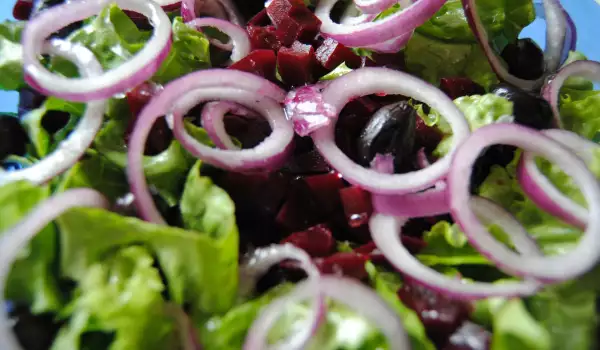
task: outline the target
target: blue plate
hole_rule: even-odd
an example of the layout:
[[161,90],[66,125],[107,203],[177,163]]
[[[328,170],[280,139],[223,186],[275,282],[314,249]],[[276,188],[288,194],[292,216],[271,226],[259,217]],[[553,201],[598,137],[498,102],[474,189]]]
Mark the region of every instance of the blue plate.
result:
[[[594,0],[562,0],[563,5],[572,17],[577,26],[578,34],[577,49],[593,60],[600,61],[600,45],[597,44],[597,36],[593,33],[597,33],[597,23],[594,22],[600,17],[600,4]],[[534,39],[543,46],[545,39],[545,25],[543,21],[538,19],[523,31],[522,37],[529,37]],[[17,93],[0,91],[0,112],[17,112],[18,97]],[[0,6],[0,21],[12,18],[12,5],[10,6]]]

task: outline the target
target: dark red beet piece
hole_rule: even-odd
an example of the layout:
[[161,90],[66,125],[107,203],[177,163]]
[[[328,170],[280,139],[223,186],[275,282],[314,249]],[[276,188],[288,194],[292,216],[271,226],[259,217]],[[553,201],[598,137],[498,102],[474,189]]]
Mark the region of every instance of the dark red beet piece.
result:
[[278,36],[284,45],[290,45],[295,41],[299,41],[305,43],[312,43],[313,40],[319,32],[321,21],[309,9],[304,6],[300,7],[295,6],[291,9],[288,16],[278,23],[274,23],[277,29]]
[[277,51],[283,46],[276,34],[276,28],[272,25],[264,26],[254,26],[250,25],[246,28],[249,35],[251,44],[251,48],[254,50],[261,49],[268,49]]
[[361,63],[361,58],[355,54],[352,50],[333,39],[327,38],[318,48],[316,52],[316,58],[322,66],[328,70],[332,70],[341,64],[345,62],[348,67],[356,69],[360,67]]
[[403,303],[415,311],[425,326],[428,336],[439,346],[445,344],[449,336],[456,331],[461,324],[468,318],[471,311],[471,307],[468,303],[450,298],[415,283],[407,279],[397,293]]
[[447,94],[450,98],[455,99],[459,97],[478,94],[485,94],[485,89],[468,78],[454,77],[456,78],[442,78],[440,81],[440,89]]
[[318,209],[328,214],[339,208],[340,202],[340,197],[338,193],[344,186],[341,175],[335,172],[330,173],[310,176],[305,177],[304,180],[308,186],[314,199]]
[[282,47],[279,51],[277,57],[277,65],[280,76],[285,83],[294,86],[302,86],[306,84],[314,82],[315,78],[313,72],[316,65],[315,51],[313,47],[299,42],[294,42],[291,48]]
[[281,243],[290,243],[297,247],[302,249],[312,257],[325,257],[331,254],[335,249],[335,240],[332,235],[331,231],[327,225],[320,224],[309,228],[303,231],[293,233],[282,241]]
[[267,26],[272,24],[271,20],[269,17],[265,8],[262,9],[264,10],[262,10],[255,15],[248,21],[247,25],[250,26]]
[[353,252],[341,252],[333,255],[322,260],[315,261],[321,272],[325,274],[333,274],[351,277],[358,279],[364,279],[367,275],[365,268],[365,264],[369,259],[367,255],[358,254]]
[[160,90],[160,86],[150,82],[146,82],[139,85],[135,88],[127,93],[126,96],[127,101],[130,111],[133,116],[137,116],[154,95]]
[[274,82],[276,81],[275,75],[276,65],[276,57],[274,52],[271,50],[260,49],[262,50],[255,50],[239,61],[232,64],[229,68],[232,69],[253,73]]
[[17,0],[13,8],[13,17],[17,20],[21,21],[25,21],[28,20],[31,15],[33,8],[33,2],[20,0]]
[[432,151],[439,143],[442,139],[443,135],[439,129],[426,125],[422,118],[418,117],[416,119],[416,137],[415,144],[416,148],[423,147],[428,151]]
[[340,196],[348,225],[353,228],[359,227],[366,224],[373,210],[371,200],[369,193],[357,186],[351,186],[343,189],[339,191]]
[[380,252],[376,251],[377,247],[374,242],[370,241],[372,242],[367,243],[356,248],[352,251],[358,254],[367,255],[371,261],[375,262],[376,263],[382,263],[386,262],[386,258]]
[[488,350],[490,345],[492,334],[484,328],[478,325],[468,321],[465,321],[462,325],[455,333],[451,335],[449,340],[442,350]]
[[297,231],[317,224],[323,220],[323,213],[319,211],[311,195],[307,185],[301,177],[297,177],[292,182],[286,200],[279,211],[275,220],[276,224],[283,229],[289,232]]
[[306,8],[303,0],[273,0],[266,9],[266,13],[274,25],[279,26],[286,18],[290,17],[292,9],[300,7]]
[[285,165],[284,170],[292,174],[299,175],[317,174],[329,172],[331,169],[327,161],[323,158],[319,152],[315,150],[312,150],[307,152],[290,157],[287,164]]

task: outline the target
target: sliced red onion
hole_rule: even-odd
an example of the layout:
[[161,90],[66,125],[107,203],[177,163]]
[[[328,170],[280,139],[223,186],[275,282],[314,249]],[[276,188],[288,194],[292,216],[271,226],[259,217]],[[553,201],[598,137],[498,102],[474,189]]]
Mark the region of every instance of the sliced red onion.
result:
[[[298,284],[296,288],[288,295],[277,300],[268,305],[261,313],[249,331],[244,350],[253,350],[264,349],[264,347],[257,347],[258,343],[248,343],[259,334],[261,338],[266,338],[268,331],[285,310],[286,305],[298,303],[315,295],[322,295],[328,297],[337,302],[343,304],[367,319],[370,323],[378,328],[387,338],[389,349],[396,350],[410,349],[410,343],[398,315],[371,289],[352,279],[341,277],[323,276],[317,281],[308,280]],[[310,329],[313,334],[317,329]]]
[[429,20],[444,4],[446,0],[423,0],[417,1],[406,8],[396,13],[375,22],[361,23],[354,25],[347,25],[335,23],[330,16],[333,6],[340,0],[320,0],[318,5],[315,11],[315,15],[322,21],[321,31],[324,36],[330,37],[347,46],[354,47],[362,47],[388,41],[412,32],[415,28]]
[[[268,346],[267,341],[269,331],[277,321],[288,301],[276,301],[264,310],[250,328],[243,349],[303,349],[322,321],[325,306],[318,290],[320,275],[319,270],[306,252],[290,244],[283,245],[274,245],[269,247],[256,249],[246,263],[241,266],[240,274],[242,283],[247,283],[241,294],[248,293],[250,286],[253,290],[259,277],[267,272],[269,268],[276,264],[289,259],[296,261],[300,267],[305,271],[308,277],[307,285],[309,285],[311,293],[305,297],[312,297],[312,312],[305,329],[301,332],[296,332],[288,339],[273,346]],[[279,302],[281,307],[271,307]]]
[[[46,95],[50,95],[69,100],[83,102],[107,98],[136,86],[152,77],[168,54],[171,41],[171,24],[168,17],[159,5],[152,1],[126,0],[90,0],[88,1],[76,1],[67,3],[47,9],[27,23],[23,36],[23,53],[25,80],[35,89]],[[50,34],[70,24],[97,14],[112,2],[116,2],[122,9],[138,12],[147,17],[154,26],[154,33],[143,49],[125,63],[98,76],[77,78],[69,78],[49,72],[40,61],[44,42]]]
[[237,25],[231,23],[227,21],[215,18],[206,17],[204,18],[198,18],[186,23],[186,24],[199,30],[202,27],[213,27],[217,29],[230,37],[230,44],[225,44],[221,47],[232,51],[231,57],[231,61],[236,62],[245,57],[250,51],[250,39],[245,29]]
[[14,227],[0,234],[0,350],[18,350],[22,349],[12,331],[12,325],[6,310],[4,297],[6,289],[6,284],[12,265],[19,257],[32,239],[47,225],[62,214],[70,209],[77,207],[88,207],[107,208],[110,203],[99,193],[90,189],[72,189],[56,195],[39,204],[22,220]]
[[337,146],[334,139],[335,119],[331,119],[331,123],[315,131],[312,135],[316,148],[332,167],[342,174],[345,180],[353,184],[358,185],[371,192],[379,194],[406,194],[429,188],[446,175],[450,166],[451,159],[458,145],[466,139],[470,132],[468,124],[463,114],[450,99],[443,92],[423,81],[406,73],[384,68],[360,68],[330,82],[323,92],[323,102],[333,107],[337,115],[347,102],[356,97],[377,93],[398,94],[414,98],[427,104],[432,108],[440,112],[447,120],[453,131],[453,142],[448,153],[429,167],[413,172],[402,174],[383,174],[371,169],[367,169],[356,163],[346,156]]
[[378,13],[372,14],[364,14],[357,8],[353,2],[350,2],[343,14],[340,20],[340,24],[345,25],[354,25],[364,23],[371,22],[377,17]]
[[440,181],[434,188],[428,189],[421,192],[412,193],[401,195],[383,195],[375,194],[372,196],[373,206],[375,212],[387,215],[415,218],[428,217],[444,214],[449,212],[449,207],[447,195],[447,186],[444,181]]
[[[146,220],[161,224],[165,223],[153,202],[144,175],[142,163],[144,146],[152,126],[157,119],[173,112],[173,130],[175,135],[186,149],[208,163],[230,170],[241,170],[274,166],[285,159],[291,148],[293,136],[293,129],[287,121],[278,102],[283,100],[285,92],[270,82],[253,74],[234,70],[212,69],[191,73],[168,84],[161,93],[155,96],[146,106],[139,115],[129,142],[128,161],[128,178],[140,216]],[[266,116],[273,131],[262,143],[252,149],[234,150],[218,150],[201,144],[185,132],[182,121],[183,114],[201,100],[232,100],[244,105]],[[183,102],[173,111],[174,106],[183,98]]]
[[322,92],[326,84],[311,85],[303,86],[289,92],[284,102],[286,117],[292,121],[295,132],[300,136],[306,136],[317,129],[330,124],[337,115],[333,107],[322,100]]
[[185,22],[191,21],[203,15],[203,17],[212,17],[226,20],[237,26],[245,27],[245,22],[234,3],[230,0],[182,0],[181,9],[181,14]]
[[563,67],[549,80],[546,83],[542,89],[542,95],[551,105],[557,126],[562,126],[562,121],[560,117],[559,102],[560,95],[559,97],[560,90],[567,79],[572,76],[580,76],[597,82],[600,81],[600,63],[595,61],[584,60],[573,62]]
[[[75,164],[91,144],[102,125],[104,113],[107,105],[106,100],[88,102],[84,114],[73,131],[69,134],[68,138],[62,141],[52,153],[29,167],[15,171],[5,172],[0,169],[0,186],[9,182],[21,180],[28,180],[36,184],[42,184],[47,182],[67,170]],[[60,56],[74,62],[77,66],[83,77],[88,78],[97,77],[103,73],[102,68],[91,51],[81,45],[58,39],[45,42],[41,52]]]
[[368,45],[363,46],[363,48],[367,49],[381,53],[395,53],[399,51],[404,48],[412,36],[414,31],[410,31],[398,37],[379,43]]
[[394,157],[392,154],[376,154],[372,162],[371,163],[371,167],[378,172],[388,174],[392,174],[395,172]]
[[398,3],[398,0],[354,0],[354,5],[364,13],[369,14],[377,14],[385,10]]
[[238,115],[244,115],[252,112],[244,109],[243,107],[231,102],[209,102],[204,107],[201,113],[202,126],[218,148],[235,150],[240,148],[235,144],[227,133],[224,121],[226,114],[231,113]]
[[399,271],[425,286],[433,290],[461,299],[474,299],[492,297],[507,297],[533,295],[540,287],[540,283],[533,281],[508,282],[500,284],[495,284],[478,282],[468,283],[461,280],[446,276],[422,264],[403,246],[399,234],[407,219],[379,214],[374,214],[370,220],[370,229],[373,240],[383,254]]
[[417,163],[417,165],[421,168],[425,168],[431,165],[427,156],[426,152],[424,148],[422,148],[417,151],[416,159]]
[[[517,276],[524,276],[546,281],[561,281],[574,278],[586,272],[595,266],[600,256],[600,188],[596,178],[588,169],[584,162],[557,142],[537,131],[515,124],[493,124],[478,129],[458,148],[447,179],[450,193],[449,197],[452,216],[465,233],[470,243],[489,259],[497,264],[499,269]],[[470,177],[465,175],[471,173],[476,160],[483,150],[494,144],[502,144],[511,145],[539,155],[555,163],[577,183],[587,202],[589,214],[587,227],[577,246],[565,255],[542,257],[516,254],[496,240],[480,221],[469,206],[470,196],[469,185]]]
[[[573,225],[583,229],[587,226],[589,214],[587,209],[583,207],[566,196],[551,183],[545,175],[541,173],[535,161],[536,155],[531,152],[523,152],[519,165],[517,175],[522,188],[529,198],[541,208],[552,215],[560,218]],[[544,134],[558,142],[581,158],[586,164],[591,165],[594,160],[596,152],[600,149],[599,145],[568,131],[559,129],[543,130]]]
[[[568,16],[561,6],[559,0],[543,0],[546,19],[546,25],[547,29],[546,38],[547,43],[545,55],[546,67],[546,73],[552,73],[559,67],[565,48],[571,46],[571,42],[573,38],[572,34],[567,35],[569,24]],[[502,60],[496,53],[490,44],[488,35],[478,13],[476,0],[462,0],[463,5],[468,22],[473,32],[489,62],[492,69],[498,76],[502,80],[526,90],[532,91],[541,87],[545,80],[546,74],[535,80],[528,80],[519,78],[509,73]]]

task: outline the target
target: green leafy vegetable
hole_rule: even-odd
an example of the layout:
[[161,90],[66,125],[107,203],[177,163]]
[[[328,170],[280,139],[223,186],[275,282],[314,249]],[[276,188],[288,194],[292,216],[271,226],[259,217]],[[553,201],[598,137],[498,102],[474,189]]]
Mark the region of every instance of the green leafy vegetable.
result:
[[233,303],[237,291],[238,267],[238,232],[234,220],[224,220],[219,231],[224,234],[216,239],[203,232],[189,231],[174,227],[157,225],[131,217],[124,217],[107,211],[95,209],[75,209],[63,215],[58,221],[61,235],[61,269],[65,275],[75,280],[82,280],[90,267],[112,251],[121,247],[137,244],[145,245],[157,260],[164,272],[170,297],[177,304],[190,303],[192,314],[207,314],[226,311]]
[[200,167],[201,163],[199,160],[191,169],[188,176],[180,203],[180,208],[184,224],[186,228],[204,233],[216,238],[222,237],[227,234],[230,227],[235,225],[235,215],[234,203],[224,190],[214,185],[211,179],[200,175]]
[[533,350],[546,350],[551,349],[550,345],[551,341],[549,331],[540,325],[531,315],[527,310],[522,300],[518,299],[513,299],[505,302],[502,306],[498,307],[493,316],[493,325],[492,348],[496,350],[510,350],[514,349]]
[[[62,301],[56,278],[55,272],[53,267],[56,259],[56,231],[54,225],[50,224],[40,231],[20,255],[13,265],[7,281],[6,299],[29,305],[32,313],[40,313],[56,311],[62,306]],[[0,187],[0,202],[2,206],[0,213],[0,234],[14,226],[22,219],[38,204],[49,196],[51,190],[46,186],[37,187],[26,181],[21,181]]]
[[[107,7],[95,18],[86,25],[71,34],[67,40],[82,44],[91,50],[99,61],[104,69],[110,69],[118,66],[132,57],[142,49],[151,36],[151,32],[138,29],[135,24],[115,3]],[[209,42],[202,33],[184,24],[179,16],[173,20],[172,29],[172,47],[167,57],[151,80],[160,83],[166,83],[181,76],[199,69],[209,68],[210,64]],[[60,58],[53,58],[50,65],[51,69],[62,73],[67,76],[77,76],[76,68],[72,63]]]
[[16,90],[25,85],[23,78],[23,58],[21,42],[21,34],[26,22],[5,21],[0,24],[0,90]]
[[346,74],[352,71],[352,69],[347,66],[345,62],[343,62],[337,67],[333,70],[319,79],[319,80],[323,81],[324,80],[333,80]]
[[425,264],[430,266],[439,265],[455,266],[465,264],[473,265],[474,264],[489,264],[489,262],[484,256],[480,255],[478,251],[468,244],[466,237],[456,224],[451,224],[446,221],[440,221],[433,226],[429,231],[424,234],[424,239],[427,244],[425,248],[421,250],[417,256],[420,261]]
[[400,300],[397,293],[401,285],[398,275],[380,270],[369,261],[366,266],[366,271],[368,272],[370,283],[376,291],[402,319],[404,327],[410,338],[413,350],[432,350],[436,348],[428,338],[425,332],[425,329],[417,314],[411,309],[405,306]]
[[120,250],[113,256],[90,266],[78,285],[73,302],[68,306],[66,313],[70,318],[68,325],[62,328],[54,341],[52,349],[84,349],[86,344],[82,344],[82,335],[87,332],[99,331],[115,335],[109,349],[113,350],[150,349],[167,349],[173,333],[173,320],[165,314],[165,303],[162,297],[164,286],[158,270],[153,265],[154,259],[144,247],[132,246]]

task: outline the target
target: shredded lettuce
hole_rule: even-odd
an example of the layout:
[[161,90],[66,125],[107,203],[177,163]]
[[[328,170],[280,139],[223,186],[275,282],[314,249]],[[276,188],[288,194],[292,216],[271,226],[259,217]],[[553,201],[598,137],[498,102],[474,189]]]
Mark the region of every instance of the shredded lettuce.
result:
[[[56,228],[51,224],[40,231],[26,248],[21,252],[19,257],[13,265],[7,281],[6,298],[14,302],[29,305],[31,312],[36,313],[42,313],[60,310],[63,301],[59,289],[54,266],[56,262]],[[15,225],[29,213],[38,203],[49,196],[50,190],[48,186],[37,187],[26,181],[21,181],[0,187],[0,203],[2,203],[2,210],[0,210],[0,234]]]
[[61,328],[53,344],[52,349],[80,349],[90,345],[82,341],[82,335],[88,332],[100,331],[112,335],[113,339],[108,349],[113,350],[148,349],[165,349],[172,340],[174,326],[173,321],[166,313],[165,303],[162,294],[165,287],[161,279],[159,271],[153,266],[155,258],[142,246],[130,246],[120,250],[113,256],[90,266],[77,287],[74,299],[63,313],[63,317],[69,316],[69,323]]
[[23,61],[21,41],[21,34],[26,22],[6,21],[0,24],[0,90],[16,90],[26,85],[23,79]]

